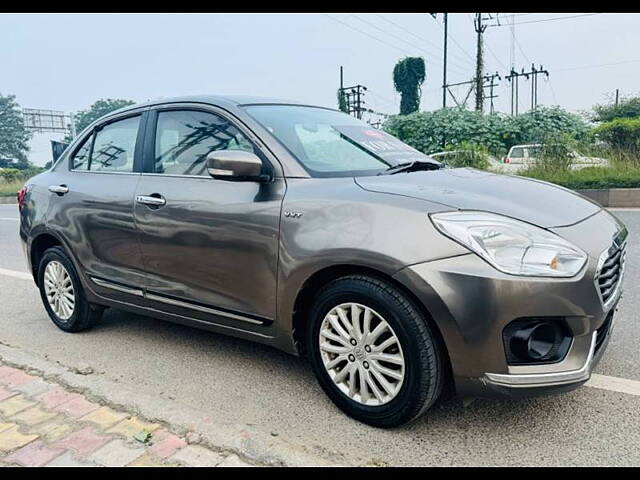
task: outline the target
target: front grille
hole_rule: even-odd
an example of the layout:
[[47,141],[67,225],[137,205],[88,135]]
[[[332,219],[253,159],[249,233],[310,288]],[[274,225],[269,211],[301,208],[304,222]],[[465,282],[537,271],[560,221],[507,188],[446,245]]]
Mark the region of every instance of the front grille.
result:
[[605,306],[614,293],[622,277],[625,255],[625,246],[620,248],[616,247],[607,257],[601,267],[597,277],[597,282],[602,301]]

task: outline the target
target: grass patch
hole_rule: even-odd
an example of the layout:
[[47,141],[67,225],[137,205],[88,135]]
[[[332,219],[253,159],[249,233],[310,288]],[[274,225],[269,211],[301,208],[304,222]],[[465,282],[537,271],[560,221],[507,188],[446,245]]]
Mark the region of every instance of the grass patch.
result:
[[587,167],[575,170],[559,169],[550,168],[536,165],[520,173],[520,175],[537,179],[557,184],[574,190],[585,189],[632,188],[640,188],[640,167],[632,166],[628,165],[624,166],[600,167]]
[[0,197],[4,197],[15,196],[20,189],[24,184],[24,180],[18,179],[7,181],[0,180]]

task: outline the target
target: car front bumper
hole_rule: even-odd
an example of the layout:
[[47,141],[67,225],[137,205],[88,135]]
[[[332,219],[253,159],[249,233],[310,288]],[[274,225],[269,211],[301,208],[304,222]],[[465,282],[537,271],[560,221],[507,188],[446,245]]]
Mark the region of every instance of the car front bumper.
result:
[[[615,242],[626,237],[626,228],[605,210],[577,224],[552,230],[580,247],[589,254],[589,261],[580,274],[573,278],[559,279],[512,276],[499,272],[473,253],[410,266],[397,273],[395,278],[415,293],[435,322],[446,346],[450,361],[457,394],[461,396],[501,396],[518,397],[570,390],[585,383],[607,347],[618,302],[622,295],[622,278],[608,301],[603,303],[595,279],[601,264],[601,257]],[[571,333],[571,345],[563,359],[554,363],[519,365],[508,364],[502,334],[504,327],[514,319],[531,317],[562,320]]]

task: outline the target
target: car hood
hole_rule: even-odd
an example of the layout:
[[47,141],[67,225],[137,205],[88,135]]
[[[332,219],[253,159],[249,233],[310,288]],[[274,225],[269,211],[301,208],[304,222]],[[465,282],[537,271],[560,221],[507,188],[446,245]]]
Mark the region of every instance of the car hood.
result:
[[519,219],[546,228],[558,227],[574,224],[598,212],[602,208],[587,198],[569,190],[549,183],[517,176],[495,174],[490,172],[466,168],[430,171],[406,172],[389,175],[358,177],[354,180],[362,188],[369,191],[406,196],[437,203],[457,209],[487,211]]

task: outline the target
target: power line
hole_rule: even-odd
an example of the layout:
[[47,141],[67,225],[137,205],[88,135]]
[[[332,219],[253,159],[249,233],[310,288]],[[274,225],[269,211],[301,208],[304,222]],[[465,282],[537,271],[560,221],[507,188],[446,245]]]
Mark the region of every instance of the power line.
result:
[[518,38],[514,37],[515,43],[521,53],[527,62],[530,63],[530,59],[529,58],[524,51],[520,43],[517,39]]
[[[549,21],[566,20],[576,18],[589,16],[598,15],[598,13],[593,13],[589,14],[584,14],[556,17],[545,19],[533,20],[513,23],[513,25],[520,25],[525,24],[545,22]],[[494,27],[508,26],[512,24],[498,24],[496,25],[491,25]]]
[[[376,15],[380,18],[390,24],[402,30],[406,33],[416,38],[417,39],[427,43],[428,44],[439,50],[440,46],[431,41],[412,32],[406,28],[391,20],[387,18],[382,15]],[[461,57],[455,56],[461,61],[466,61],[466,59],[462,59]],[[442,28],[438,22],[437,25]],[[470,56],[471,60],[474,59]],[[464,68],[460,65],[457,66]]]
[[398,103],[394,101],[385,96],[380,95],[375,91],[370,90],[369,88],[368,93],[372,95],[378,99],[378,101],[381,101],[386,104],[395,108],[397,104]]
[[384,21],[404,31],[410,35],[417,39],[425,42],[431,45],[435,48],[439,50],[440,47],[426,38],[419,36],[402,26],[395,22],[387,18],[382,15],[376,15]]
[[550,88],[554,102],[557,105],[559,105],[555,91],[549,77],[545,77],[545,81]]
[[[455,38],[449,33],[449,37],[454,44],[472,61],[470,62],[475,62],[475,60],[471,54],[463,47],[459,44]],[[443,29],[443,27],[436,21],[436,25],[441,29]]]
[[[377,37],[365,31],[360,29],[329,15],[325,14],[324,16],[341,24],[376,41],[380,43],[384,44],[399,51],[405,55],[408,55],[407,51],[404,49]],[[417,49],[418,47],[413,46]]]
[[624,64],[640,62],[640,59],[633,59],[635,60],[630,60],[618,62],[601,64],[596,64],[580,66],[571,67],[555,70],[559,72],[577,70],[581,69],[596,68],[612,66]]
[[497,56],[488,44],[487,42],[486,46],[489,51],[494,58],[498,63],[498,64],[504,68],[504,70],[508,70],[508,69]]
[[[393,37],[402,42],[425,53],[429,56],[434,57],[439,60],[442,60],[442,57],[432,53],[425,50],[421,47],[414,44],[392,33],[387,31],[368,21],[364,19],[357,15],[354,15],[354,19],[355,18],[368,25],[376,29],[381,32]],[[465,67],[454,65],[462,72],[464,71]]]
[[401,48],[394,45],[384,40],[378,38],[368,33],[340,20],[329,15],[325,14],[324,16],[360,33],[365,35],[374,40],[384,44],[399,51],[404,54],[407,52]]

